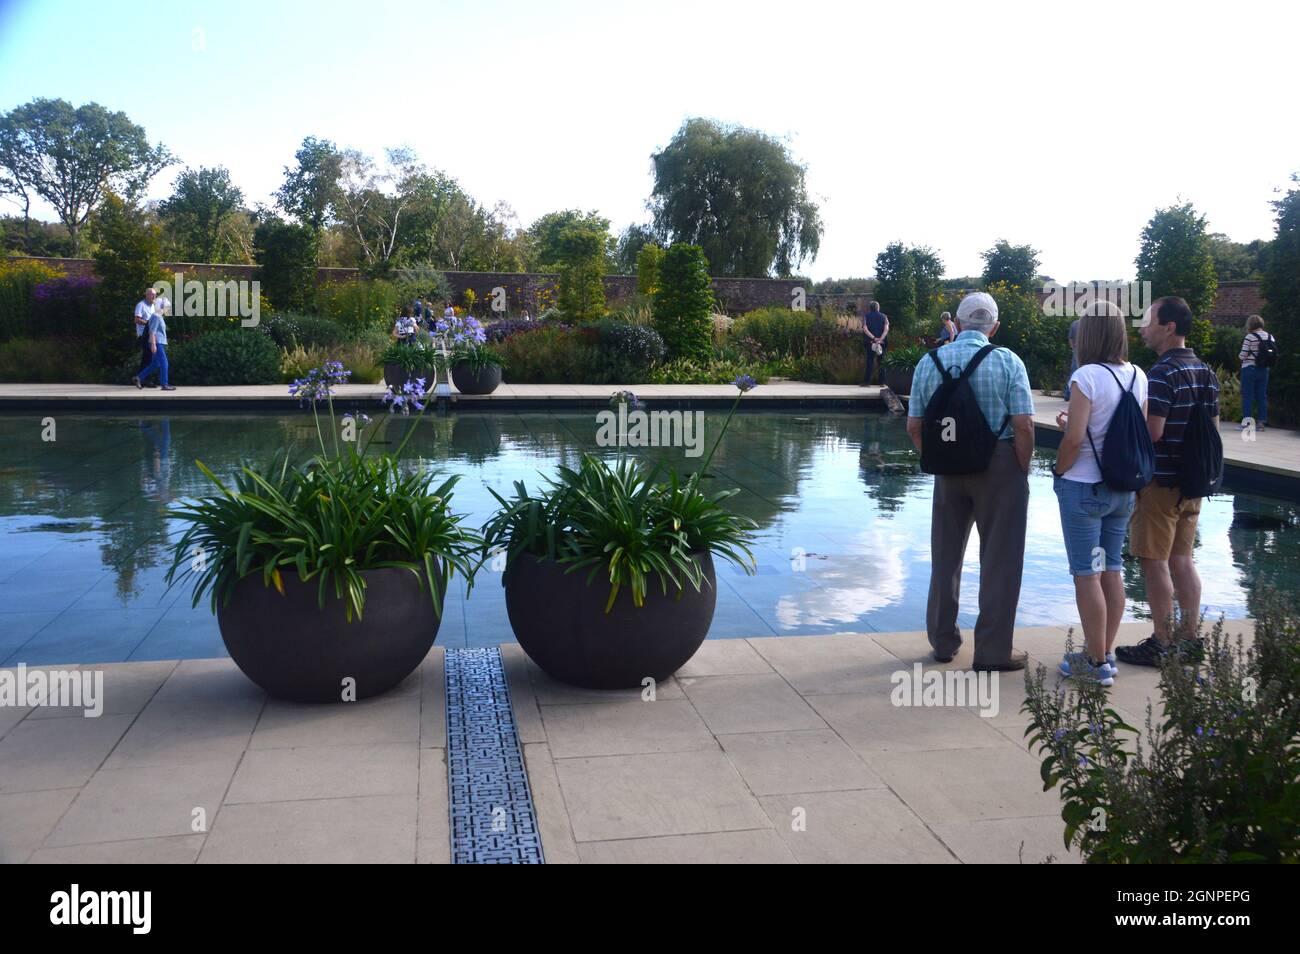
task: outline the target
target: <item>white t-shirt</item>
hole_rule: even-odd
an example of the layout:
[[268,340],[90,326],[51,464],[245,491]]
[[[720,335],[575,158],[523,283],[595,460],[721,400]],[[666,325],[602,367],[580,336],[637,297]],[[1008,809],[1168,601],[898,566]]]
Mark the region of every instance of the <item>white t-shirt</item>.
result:
[[[1077,388],[1091,403],[1088,430],[1092,439],[1091,444],[1086,435],[1076,462],[1062,476],[1066,479],[1087,483],[1099,483],[1102,479],[1098,458],[1104,451],[1105,436],[1122,394],[1121,387],[1129,391],[1129,385],[1140,408],[1147,401],[1147,378],[1142,370],[1128,363],[1118,364],[1085,364],[1074,372],[1070,380],[1071,388]],[[1097,448],[1094,456],[1093,445]]]
[[142,319],[147,322],[143,325],[137,322],[134,323],[136,337],[141,337],[144,333],[146,329],[148,320],[152,318],[155,312],[154,307],[144,300],[140,300],[135,308],[134,314],[135,318]]

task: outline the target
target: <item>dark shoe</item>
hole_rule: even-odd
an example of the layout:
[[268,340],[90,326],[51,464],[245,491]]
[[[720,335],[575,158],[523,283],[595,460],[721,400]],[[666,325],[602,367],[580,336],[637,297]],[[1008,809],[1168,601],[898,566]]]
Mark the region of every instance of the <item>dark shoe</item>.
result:
[[1133,665],[1159,668],[1162,658],[1168,653],[1169,648],[1160,643],[1156,636],[1153,634],[1133,646],[1119,646],[1114,650],[1117,660]]
[[1204,658],[1204,648],[1203,639],[1196,637],[1186,637],[1175,641],[1174,650],[1182,662],[1189,664],[1199,664]]
[[945,664],[951,662],[955,657],[955,653],[951,655],[942,655],[936,651],[933,655],[934,662]]
[[159,384],[155,381],[144,382],[143,387],[151,389],[155,389],[159,388]]
[[996,672],[1022,671],[1027,666],[1028,655],[1026,651],[1013,650],[1011,656],[1007,661],[999,663],[976,663],[971,666],[973,671]]
[[177,387],[168,385],[166,386],[162,386],[160,390],[167,391],[175,391]]
[[137,389],[142,389],[143,387],[142,383],[138,377],[139,376],[133,376],[131,379],[131,383],[135,385]]

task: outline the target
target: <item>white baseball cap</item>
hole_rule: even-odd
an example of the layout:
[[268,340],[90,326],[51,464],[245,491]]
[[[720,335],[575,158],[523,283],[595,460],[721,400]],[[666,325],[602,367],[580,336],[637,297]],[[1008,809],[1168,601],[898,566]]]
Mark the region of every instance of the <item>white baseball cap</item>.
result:
[[958,321],[964,321],[974,316],[976,312],[981,311],[987,312],[991,320],[996,321],[998,317],[998,307],[994,298],[986,292],[975,292],[964,297],[958,306],[956,316]]

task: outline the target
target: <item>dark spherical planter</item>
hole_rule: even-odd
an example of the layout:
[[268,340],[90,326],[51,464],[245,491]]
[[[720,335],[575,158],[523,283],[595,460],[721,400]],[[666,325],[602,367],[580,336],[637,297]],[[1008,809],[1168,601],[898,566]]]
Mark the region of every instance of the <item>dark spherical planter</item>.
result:
[[664,595],[656,580],[649,584],[643,607],[634,607],[630,591],[624,588],[608,614],[604,611],[609,591],[608,583],[599,574],[590,587],[586,584],[587,569],[566,574],[562,565],[524,553],[505,574],[507,612],[517,640],[531,659],[553,679],[584,688],[607,690],[640,687],[647,676],[659,681],[673,675],[699,648],[707,634],[716,605],[716,576],[710,553],[701,554],[706,582],[699,592],[688,586],[678,599],[675,594]]
[[910,368],[905,370],[886,368],[884,372],[884,384],[897,395],[910,395],[915,370]]
[[426,382],[426,390],[431,387],[434,377],[434,372],[432,368],[420,368],[408,373],[400,365],[387,362],[384,366],[384,380],[386,384],[400,390],[407,381],[424,378]]
[[460,393],[470,395],[484,395],[493,393],[502,382],[503,375],[501,366],[486,366],[475,372],[463,361],[452,366],[451,376],[456,388]]
[[343,602],[329,593],[324,609],[319,606],[317,580],[304,584],[292,570],[283,575],[284,595],[263,584],[260,572],[240,580],[227,604],[218,601],[218,620],[223,640],[234,663],[272,697],[295,702],[344,702],[345,678],[354,679],[356,699],[378,695],[397,685],[418,667],[433,645],[440,624],[427,587],[406,569],[387,568],[362,572],[367,584],[363,618],[346,621]]

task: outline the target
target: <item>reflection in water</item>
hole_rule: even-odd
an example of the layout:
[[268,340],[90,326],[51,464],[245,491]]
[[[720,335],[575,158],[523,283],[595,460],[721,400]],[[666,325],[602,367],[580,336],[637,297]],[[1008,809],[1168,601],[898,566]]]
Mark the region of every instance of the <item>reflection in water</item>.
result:
[[[757,521],[757,577],[721,570],[715,635],[922,629],[929,574],[930,478],[920,473],[902,421],[882,414],[798,411],[737,414],[703,481],[709,490],[738,489],[731,506]],[[281,450],[303,460],[318,448],[311,414],[290,414],[193,414],[145,417],[102,415],[60,416],[56,442],[42,442],[36,416],[0,415],[6,457],[0,464],[0,528],[7,542],[0,564],[0,588],[19,601],[25,574],[68,582],[67,605],[102,576],[122,608],[157,600],[169,542],[180,530],[169,512],[179,499],[210,492],[194,462],[197,457],[224,479],[245,462],[268,463]],[[408,445],[406,465],[462,475],[454,505],[478,526],[495,507],[489,488],[508,496],[515,480],[535,486],[561,462],[574,465],[583,452],[614,458],[619,451],[595,446],[597,424],[594,411],[467,413],[424,418]],[[1244,616],[1256,581],[1293,591],[1300,580],[1300,506],[1252,495],[1214,497],[1204,505],[1198,538],[1198,559],[1205,568],[1205,601],[1213,611]],[[1052,452],[1040,452],[1031,479],[1030,529],[1019,621],[1023,626],[1077,621],[1048,469]],[[978,539],[973,535],[964,574],[962,624],[970,625],[978,591]],[[392,449],[417,425],[413,418],[379,418],[373,450]],[[678,448],[644,448],[633,452],[689,473],[701,464]],[[1125,577],[1134,616],[1146,613],[1137,561],[1126,559]],[[469,630],[491,613],[474,607],[501,594],[488,582],[464,606]],[[725,412],[709,411],[706,418],[706,442],[711,444]],[[39,595],[47,606],[61,610],[62,590]]]

